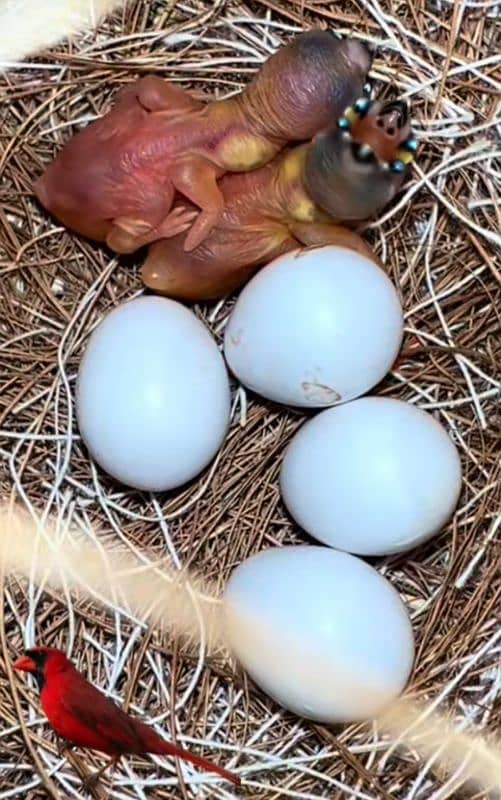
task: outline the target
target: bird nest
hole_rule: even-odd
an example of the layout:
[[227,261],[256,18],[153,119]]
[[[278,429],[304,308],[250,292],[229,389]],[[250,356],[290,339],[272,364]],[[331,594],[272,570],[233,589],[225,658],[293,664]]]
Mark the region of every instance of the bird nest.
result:
[[[264,401],[235,386],[231,429],[217,461],[185,489],[155,497],[120,487],[90,461],[75,424],[73,397],[76,373],[89,333],[107,311],[142,291],[139,255],[122,259],[54,224],[31,195],[34,179],[69,135],[108,109],[117,89],[141,75],[152,71],[191,90],[221,97],[238,91],[275,47],[293,33],[314,25],[331,26],[379,46],[371,74],[378,90],[411,98],[415,130],[422,143],[416,167],[396,202],[368,226],[364,234],[382,257],[403,301],[406,329],[401,357],[376,393],[404,399],[429,411],[445,426],[461,453],[464,478],[460,502],[452,521],[437,537],[408,554],[373,561],[400,592],[409,607],[417,640],[416,666],[407,693],[416,699],[440,702],[462,725],[494,730],[501,720],[496,698],[499,681],[499,586],[494,578],[499,560],[500,448],[501,275],[495,259],[499,236],[499,164],[496,160],[496,110],[495,3],[440,1],[400,3],[255,0],[243,3],[190,0],[180,2],[133,2],[98,28],[1,76],[0,375],[0,440],[2,497],[15,497],[24,507],[71,522],[93,537],[97,528],[137,553],[171,558],[173,564],[194,567],[222,587],[235,565],[262,548],[306,540],[284,511],[277,481],[283,450],[305,415]],[[5,669],[27,641],[68,648],[91,681],[187,746],[239,772],[245,781],[241,795],[256,798],[355,798],[362,800],[491,797],[467,784],[467,762],[453,774],[444,772],[438,757],[424,762],[411,747],[400,749],[372,723],[331,728],[295,718],[268,699],[224,655],[204,658],[203,648],[190,657],[182,653],[176,640],[159,634],[119,608],[106,610],[97,602],[10,577],[4,579],[0,697],[0,798],[86,797],[79,777],[101,763],[97,755],[77,753],[61,758],[44,723],[35,694]],[[117,798],[226,798],[235,796],[227,785],[170,760],[129,759],[92,794]],[[233,297],[194,307],[220,344]]]

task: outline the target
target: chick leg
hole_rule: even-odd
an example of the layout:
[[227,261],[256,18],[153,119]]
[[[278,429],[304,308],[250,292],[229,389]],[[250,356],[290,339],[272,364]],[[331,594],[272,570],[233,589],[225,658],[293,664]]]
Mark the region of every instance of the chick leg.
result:
[[58,736],[57,735],[56,742],[57,754],[61,757],[67,752],[71,749],[71,745],[64,739]]
[[351,249],[365,256],[379,264],[379,266],[384,267],[382,263],[369,246],[358,234],[340,225],[328,223],[306,223],[294,222],[289,225],[289,229],[296,239],[302,244],[309,246],[320,246],[332,244]]
[[106,239],[108,246],[117,253],[130,253],[161,238],[167,238],[177,235],[186,231],[192,221],[197,215],[197,211],[180,206],[176,206],[164,219],[159,225],[154,226],[142,220],[124,217],[115,219]]
[[172,178],[175,188],[184,195],[194,204],[199,207],[201,211],[192,225],[186,237],[184,244],[184,251],[188,252],[198,247],[209,234],[217,223],[222,213],[224,206],[224,198],[217,184],[218,168],[213,164],[201,158],[195,158],[182,164],[173,174]]

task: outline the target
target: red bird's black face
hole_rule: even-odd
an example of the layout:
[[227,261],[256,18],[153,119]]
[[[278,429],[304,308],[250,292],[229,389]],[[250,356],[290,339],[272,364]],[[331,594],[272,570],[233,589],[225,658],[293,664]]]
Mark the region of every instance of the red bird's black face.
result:
[[27,650],[13,665],[14,669],[32,674],[36,680],[40,690],[43,689],[46,679],[46,671],[49,664],[53,667],[57,667],[60,661],[62,665],[67,660],[63,653],[53,648],[43,647],[36,647]]
[[45,676],[44,671],[46,659],[47,658],[46,654],[35,649],[31,649],[26,651],[13,665],[14,669],[32,674],[36,680],[40,691],[43,687],[45,682]]

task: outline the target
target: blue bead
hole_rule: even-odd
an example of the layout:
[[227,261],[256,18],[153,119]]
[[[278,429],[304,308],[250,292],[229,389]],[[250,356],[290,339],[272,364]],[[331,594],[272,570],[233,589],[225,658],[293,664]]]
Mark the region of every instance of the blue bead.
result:
[[408,151],[412,152],[416,152],[417,148],[417,143],[416,139],[414,139],[410,138],[405,141],[402,146]]
[[342,129],[348,129],[350,126],[349,120],[345,117],[341,117],[338,121],[338,127]]
[[354,106],[355,110],[359,113],[363,113],[367,111],[370,105],[370,100],[367,98],[361,98],[356,101]]
[[402,161],[398,160],[396,160],[391,163],[390,167],[392,171],[400,173],[404,171],[405,169],[405,165]]

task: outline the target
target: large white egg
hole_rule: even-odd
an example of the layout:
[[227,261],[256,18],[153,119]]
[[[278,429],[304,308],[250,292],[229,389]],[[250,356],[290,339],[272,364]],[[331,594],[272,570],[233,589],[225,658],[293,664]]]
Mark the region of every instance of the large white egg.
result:
[[461,466],[457,450],[444,428],[427,412],[400,400],[376,397],[366,397],[322,412],[302,426],[288,446],[282,464],[280,482],[283,499],[290,513],[302,528],[318,540],[337,548],[361,555],[382,555],[408,550],[429,538],[440,530],[454,512],[461,489]]
[[209,332],[193,313],[180,303],[161,297],[143,296],[120,305],[106,316],[91,336],[79,369],[76,400],[78,423],[82,438],[92,456],[105,471],[123,483],[142,490],[161,491],[177,487],[197,475],[213,458],[223,442],[229,424],[230,406],[229,380],[223,357]]
[[337,246],[326,246],[283,255],[258,272],[241,292],[226,327],[224,349],[229,367],[242,384],[266,398],[293,406],[314,407],[329,406],[352,399],[368,391],[386,375],[398,354],[403,334],[403,315],[397,292],[388,277],[375,262],[349,249]]
[[403,691],[411,672],[414,656],[414,639],[409,617],[397,591],[375,569],[356,557],[320,546],[303,545],[269,549],[249,558],[234,570],[227,585],[224,598],[227,635],[233,652],[255,682],[268,694],[284,707],[303,717],[327,723],[372,719]]

